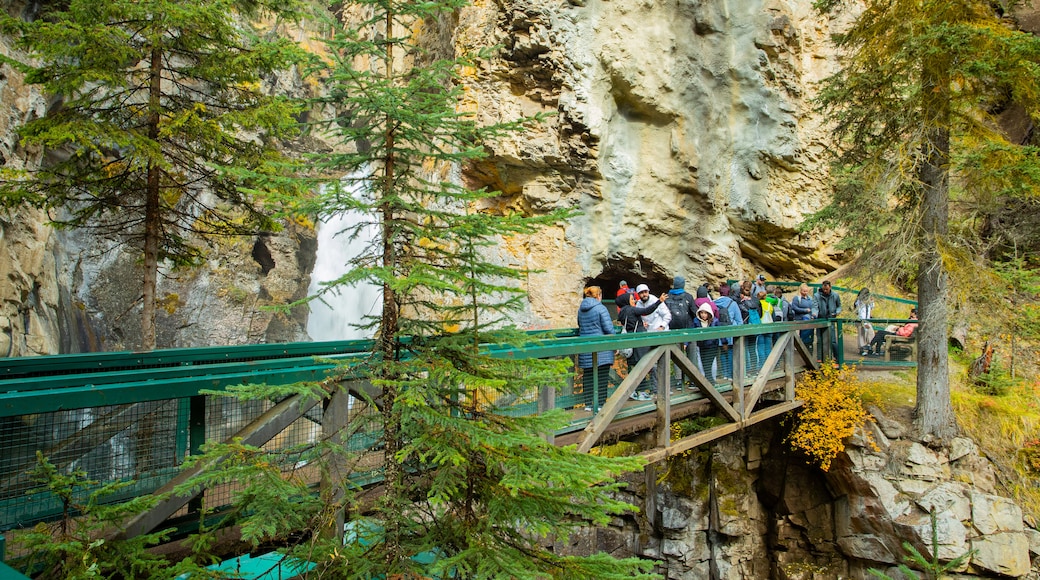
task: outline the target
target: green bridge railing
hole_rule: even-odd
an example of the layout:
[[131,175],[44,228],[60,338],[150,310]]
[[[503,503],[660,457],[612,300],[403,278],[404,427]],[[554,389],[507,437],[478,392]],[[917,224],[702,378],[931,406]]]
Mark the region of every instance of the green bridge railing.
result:
[[[61,470],[84,469],[90,478],[101,482],[132,481],[113,501],[151,493],[172,479],[187,456],[196,453],[205,441],[226,439],[276,406],[277,401],[241,401],[235,398],[201,394],[243,384],[280,384],[323,380],[339,361],[365,356],[371,347],[371,341],[330,342],[172,349],[141,353],[100,353],[0,359],[3,377],[0,381],[0,532],[22,528],[59,516],[63,506],[29,477],[39,451]],[[579,338],[573,329],[532,333],[532,343],[518,348],[488,345],[493,356],[517,358],[574,357],[581,353],[636,347],[658,347],[714,338],[733,338],[746,346],[742,352],[754,351],[758,338],[806,329],[827,330],[847,343],[849,320],[724,327]],[[538,391],[508,402],[507,413],[535,413],[548,406],[575,409],[573,422],[556,435],[583,430],[593,417],[583,410],[594,390],[578,368],[565,389],[548,400]],[[263,445],[270,449],[293,449],[321,435],[322,405],[315,405]],[[372,420],[373,427],[358,429],[347,444],[358,452],[378,444],[377,422]],[[706,373],[722,392],[732,388],[732,373],[721,367]],[[359,399],[352,402],[351,421],[373,418],[377,414]],[[857,361],[840,350],[838,362],[912,366],[913,361]],[[617,418],[653,412],[653,403],[633,403]],[[206,505],[221,505],[229,496],[229,490],[207,490]],[[747,355],[748,384],[765,358]],[[624,363],[616,365],[610,379],[612,388],[619,384],[626,369]],[[681,391],[672,396],[673,404],[701,397],[695,392]],[[287,456],[285,470],[307,470]],[[484,395],[490,404],[502,404],[492,392]],[[682,375],[676,371],[673,386],[682,386]]]

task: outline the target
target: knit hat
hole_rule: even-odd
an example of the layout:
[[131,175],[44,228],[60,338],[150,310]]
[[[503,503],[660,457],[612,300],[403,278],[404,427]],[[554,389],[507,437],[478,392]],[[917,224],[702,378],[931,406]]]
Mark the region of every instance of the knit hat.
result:
[[706,287],[702,286],[697,289],[697,298],[707,298],[708,296],[708,291]]
[[649,287],[645,284],[639,284],[636,288],[636,293],[640,293],[644,291],[650,292],[649,291]]
[[731,290],[729,285],[725,283],[721,283],[719,287],[719,292],[720,296],[729,296]]
[[685,278],[681,276],[674,276],[672,288],[675,289],[683,289],[685,286]]

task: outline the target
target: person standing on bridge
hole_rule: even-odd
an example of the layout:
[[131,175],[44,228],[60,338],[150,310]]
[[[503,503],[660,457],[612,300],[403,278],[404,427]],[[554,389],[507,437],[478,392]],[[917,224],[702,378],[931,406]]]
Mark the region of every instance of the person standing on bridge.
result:
[[[670,329],[671,315],[670,310],[666,307],[656,309],[650,314],[643,316],[643,322],[648,332],[654,332],[666,330]],[[659,300],[656,296],[652,296],[648,287],[646,284],[639,284],[636,289],[639,301],[636,306],[643,307],[647,307]]]
[[875,334],[870,320],[872,316],[872,312],[874,305],[873,297],[868,288],[864,287],[859,292],[854,304],[856,310],[857,320],[857,346],[861,356],[866,356],[870,350],[869,346]]
[[[629,293],[617,299],[617,303],[619,307],[618,319],[622,328],[621,333],[627,333],[648,332],[642,319],[646,316],[651,314],[664,304],[665,294],[658,300],[653,301],[649,306],[643,307],[638,305],[636,293]],[[651,369],[649,378],[642,381],[638,390],[630,397],[635,400],[651,400],[650,385],[656,383],[656,369]],[[649,352],[650,347],[637,347],[632,349],[631,355],[627,357],[629,371]],[[623,297],[626,302],[621,302]]]
[[[578,365],[583,371],[583,393],[587,409],[594,412],[603,404],[607,397],[609,374],[610,369],[614,362],[614,350],[608,350],[595,353],[578,353]],[[598,286],[589,286],[584,289],[584,297],[579,307],[577,318],[579,336],[614,335],[614,327],[608,310],[602,303],[602,289]]]
[[[703,375],[712,383],[716,382],[716,375],[714,369],[719,353],[720,340],[716,338],[696,341],[700,358]],[[700,306],[697,311],[697,318],[694,326],[697,328],[706,328],[718,326],[718,321],[708,303],[700,304]]]
[[[814,318],[814,306],[812,298],[810,296],[810,288],[807,284],[802,283],[799,288],[799,292],[792,300],[790,306],[791,317],[793,321],[807,321]],[[799,330],[799,337],[811,353],[813,346],[813,339],[814,333],[812,329]]]
[[[720,312],[719,319],[719,325],[742,325],[743,321],[740,309],[736,301],[731,298],[731,286],[723,282],[719,287],[719,297],[714,301]],[[719,373],[723,378],[733,377],[733,349],[734,339],[730,337],[720,340]]]
[[[822,319],[833,319],[838,317],[842,310],[841,300],[839,294],[833,291],[831,282],[827,280],[823,281],[819,290],[814,296],[814,302],[817,307],[817,318]],[[830,345],[832,356],[836,357],[838,352],[838,345],[837,340],[839,340],[833,328],[822,328],[818,330],[817,336],[820,340],[820,359],[826,358],[824,354],[827,347],[823,340],[825,333],[830,335]]]

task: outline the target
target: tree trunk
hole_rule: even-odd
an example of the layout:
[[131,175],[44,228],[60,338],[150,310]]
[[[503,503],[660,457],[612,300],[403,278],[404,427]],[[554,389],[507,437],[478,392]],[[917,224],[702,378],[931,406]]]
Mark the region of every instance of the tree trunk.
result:
[[[403,447],[401,410],[396,403],[399,394],[395,376],[387,376],[381,393],[384,428],[384,463],[385,487],[384,502],[389,509],[385,510],[385,541],[387,572],[395,571],[405,557],[401,543],[401,535],[403,530],[402,509],[408,500],[403,467],[397,460],[396,456]],[[387,117],[385,129],[386,155],[383,161],[381,222],[382,268],[393,277],[398,271],[393,206],[387,200],[393,195],[395,174],[395,133],[392,119]],[[378,338],[380,352],[384,363],[397,360],[399,356],[397,345],[399,329],[399,314],[395,290],[389,282],[384,282],[382,312]],[[388,80],[393,78],[393,43],[387,42],[385,59],[386,76]],[[385,21],[385,33],[388,38],[393,35],[394,11],[387,9]]]
[[[142,333],[140,349],[147,351],[156,349],[155,317],[156,313],[156,293],[158,262],[158,249],[160,233],[160,169],[156,161],[151,161],[147,171],[143,249],[142,320],[141,329]],[[162,55],[160,47],[153,47],[151,51],[148,126],[149,139],[157,143],[159,139],[160,122]]]
[[918,340],[919,351],[916,404],[914,425],[918,435],[925,441],[944,441],[956,435],[958,430],[952,408],[949,383],[947,290],[948,280],[939,246],[948,232],[949,131],[944,125],[938,124],[929,130],[924,162],[920,172],[922,184],[922,248],[918,286],[919,319]]

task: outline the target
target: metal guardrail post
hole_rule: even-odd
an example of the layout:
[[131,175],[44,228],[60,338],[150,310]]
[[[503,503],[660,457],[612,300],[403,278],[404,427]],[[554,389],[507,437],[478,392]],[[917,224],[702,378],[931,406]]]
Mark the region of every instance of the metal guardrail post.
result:
[[[202,395],[197,395],[189,398],[189,434],[188,455],[195,455],[201,454],[201,449],[206,439],[206,397]],[[198,514],[203,508],[203,494],[199,494],[188,502],[188,511],[192,514]]]
[[836,351],[837,362],[841,367],[845,362],[844,350],[845,352],[844,343],[845,338],[844,335],[844,323],[842,319],[838,319],[834,321],[835,335]]

